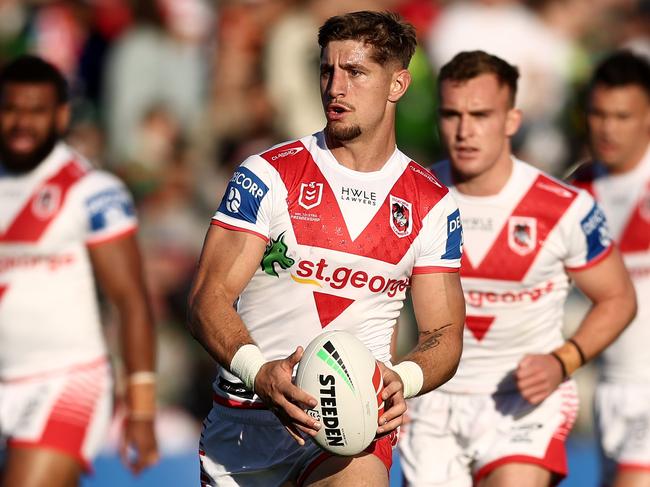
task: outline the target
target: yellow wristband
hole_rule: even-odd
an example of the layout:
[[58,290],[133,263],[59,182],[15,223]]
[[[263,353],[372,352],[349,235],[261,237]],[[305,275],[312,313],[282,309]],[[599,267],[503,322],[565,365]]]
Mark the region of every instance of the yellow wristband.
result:
[[156,408],[156,389],[154,381],[146,383],[128,383],[126,396],[128,409],[128,416],[133,419],[151,419],[154,417]]
[[564,366],[565,377],[571,376],[583,363],[583,355],[579,352],[577,347],[571,342],[566,342],[560,347],[554,350],[552,353]]

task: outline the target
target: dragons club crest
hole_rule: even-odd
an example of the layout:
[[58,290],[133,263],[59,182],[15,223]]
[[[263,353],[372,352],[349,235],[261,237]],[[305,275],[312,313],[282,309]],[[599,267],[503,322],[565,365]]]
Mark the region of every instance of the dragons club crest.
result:
[[411,234],[412,228],[412,204],[400,198],[390,195],[390,226],[396,235],[401,238],[405,237]]

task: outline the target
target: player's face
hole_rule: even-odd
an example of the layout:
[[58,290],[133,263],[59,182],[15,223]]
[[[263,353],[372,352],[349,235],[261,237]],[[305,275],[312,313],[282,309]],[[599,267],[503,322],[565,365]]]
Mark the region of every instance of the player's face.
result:
[[380,124],[393,120],[387,106],[397,101],[406,88],[400,85],[403,76],[409,72],[398,68],[393,62],[383,66],[372,59],[372,47],[359,41],[345,40],[331,42],[322,50],[320,84],[322,101],[327,121],[326,134],[330,140],[345,142],[355,139],[365,133],[374,131]]
[[609,87],[602,85],[596,85],[591,92],[589,101],[588,122],[591,148],[595,157],[615,172],[631,169],[643,156],[650,140],[650,99],[639,85],[629,85],[618,87]]
[[45,83],[26,83],[10,82],[5,85],[0,94],[0,161],[9,171],[19,173],[27,172],[34,168],[50,153],[56,142],[65,129],[68,119],[68,107],[58,103],[55,86]]
[[510,156],[510,146],[509,139],[518,129],[520,122],[520,112],[510,107],[509,88],[504,85],[500,85],[495,75],[487,73],[468,80],[459,82],[450,80],[442,81],[440,88],[440,130],[455,172],[464,180],[471,179],[487,174],[494,168],[502,164],[509,164]]

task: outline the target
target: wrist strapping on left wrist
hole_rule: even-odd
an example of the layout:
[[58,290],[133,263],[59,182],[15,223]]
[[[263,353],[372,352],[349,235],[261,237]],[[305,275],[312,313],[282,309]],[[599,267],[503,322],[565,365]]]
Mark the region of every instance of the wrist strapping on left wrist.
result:
[[395,372],[399,375],[402,381],[404,390],[403,393],[405,399],[406,399],[416,396],[421,391],[424,380],[422,368],[416,363],[412,361],[404,361],[390,367]]

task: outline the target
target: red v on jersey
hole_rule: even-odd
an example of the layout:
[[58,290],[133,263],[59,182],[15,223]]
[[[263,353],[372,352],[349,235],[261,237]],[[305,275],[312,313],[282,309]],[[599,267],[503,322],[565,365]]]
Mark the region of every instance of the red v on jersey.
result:
[[[465,278],[488,278],[498,280],[520,281],[524,278],[538,254],[544,241],[577,196],[576,192],[543,175],[539,175],[528,191],[520,201],[504,224],[498,236],[487,254],[477,266],[473,265],[466,252],[462,255],[461,276]],[[509,243],[514,237],[510,234],[513,230],[508,222],[517,219],[533,219],[537,230],[531,233],[534,239],[529,252],[521,253],[515,252]]]
[[635,207],[632,214],[621,235],[619,244],[620,250],[624,253],[628,253],[646,251],[650,248],[650,184],[648,184],[645,189]]
[[[642,252],[650,249],[650,184],[648,184],[642,193],[621,233],[617,243],[621,252],[626,253]],[[579,187],[588,191],[597,201],[599,196],[595,194],[593,181],[577,180],[574,184]]]
[[321,326],[323,329],[327,326],[349,307],[354,301],[354,300],[347,298],[329,294],[314,291],[313,294]]
[[31,196],[4,233],[0,233],[0,243],[19,242],[37,242],[43,235],[62,207],[69,190],[86,172],[84,168],[75,161],[70,161],[61,167],[57,173],[42,183]]
[[[351,238],[335,194],[309,152],[300,141],[274,149],[262,155],[279,173],[288,191],[288,209],[296,239],[299,244],[334,250],[367,257],[393,264],[399,263],[406,253],[422,227],[422,220],[426,215],[444,195],[447,191],[419,191],[416,182],[417,172],[412,161],[395,183],[372,219],[355,240]],[[412,226],[409,234],[400,238],[391,227],[391,196],[412,204],[412,211],[410,215]],[[306,186],[321,189],[320,200],[317,204],[308,204],[300,198]]]
[[481,341],[491,326],[495,319],[495,316],[477,316],[467,315],[465,323],[467,328],[468,328],[477,341]]
[[[76,161],[71,161],[66,164],[54,175],[42,183],[32,195],[4,233],[0,233],[0,243],[29,242],[37,242],[43,235],[62,207],[69,189],[87,172]],[[8,286],[0,286],[0,301],[6,291]]]

